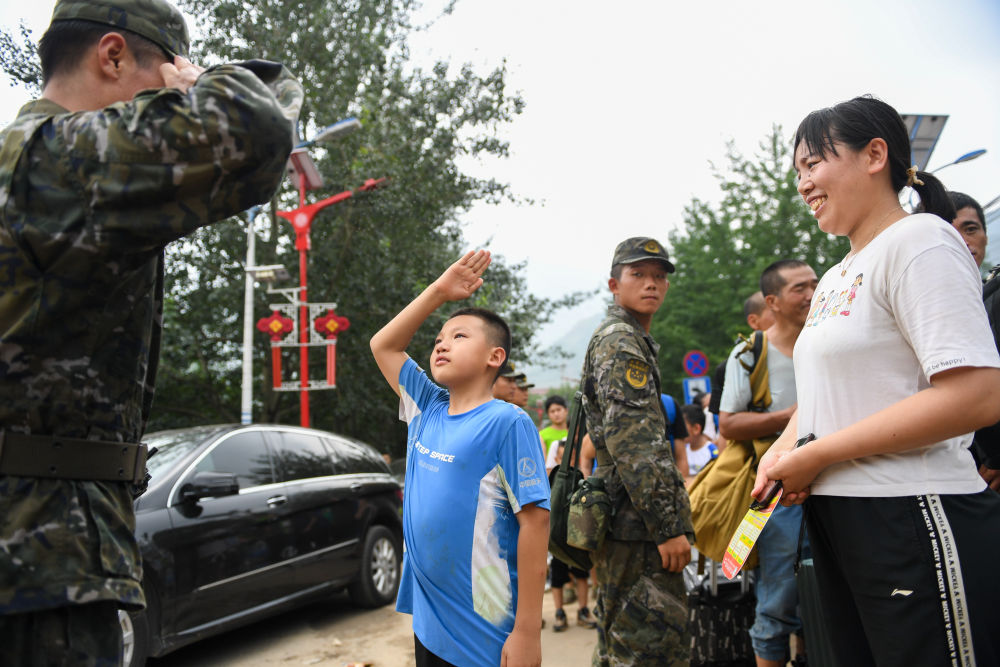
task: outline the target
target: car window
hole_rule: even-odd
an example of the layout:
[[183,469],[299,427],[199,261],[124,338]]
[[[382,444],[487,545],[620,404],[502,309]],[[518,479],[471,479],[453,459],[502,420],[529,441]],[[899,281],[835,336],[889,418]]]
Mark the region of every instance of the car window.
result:
[[320,437],[307,433],[293,431],[279,432],[276,456],[280,479],[284,481],[329,476],[335,474],[334,462],[324,445]]
[[217,445],[195,467],[195,472],[209,472],[232,473],[237,475],[240,489],[274,483],[275,477],[271,460],[262,432],[258,431],[244,431],[232,435]]
[[335,452],[335,459],[337,463],[337,473],[342,474],[351,474],[385,472],[385,464],[374,450],[355,442],[342,438],[328,437],[327,442]]

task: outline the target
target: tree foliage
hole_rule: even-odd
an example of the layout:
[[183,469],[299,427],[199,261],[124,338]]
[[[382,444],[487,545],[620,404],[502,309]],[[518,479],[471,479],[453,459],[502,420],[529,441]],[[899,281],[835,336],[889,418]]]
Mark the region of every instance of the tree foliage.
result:
[[20,41],[4,28],[0,28],[0,66],[10,79],[11,86],[23,85],[31,92],[35,94],[39,93],[41,89],[41,68],[38,61],[36,44],[31,37],[31,31],[22,19],[19,25]]
[[661,345],[659,360],[665,393],[677,392],[684,376],[682,360],[687,351],[698,348],[709,356],[711,368],[726,358],[733,347],[737,333],[749,331],[742,310],[745,299],[759,289],[759,274],[772,262],[786,258],[804,259],[820,275],[848,251],[847,241],[821,232],[796,191],[796,177],[792,168],[790,143],[776,125],[760,144],[755,156],[747,157],[728,144],[726,169],[713,168],[722,193],[721,201],[714,205],[696,198],[684,209],[683,227],[668,234],[677,270],[671,277],[671,287],[664,305],[654,318],[651,333]]

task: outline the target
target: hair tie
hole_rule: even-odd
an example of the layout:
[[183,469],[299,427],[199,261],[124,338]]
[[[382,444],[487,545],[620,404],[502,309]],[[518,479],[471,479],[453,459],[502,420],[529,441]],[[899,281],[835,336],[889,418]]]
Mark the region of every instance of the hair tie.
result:
[[910,188],[916,185],[924,186],[924,182],[917,177],[917,173],[918,169],[916,165],[913,165],[906,170],[907,176],[907,184]]

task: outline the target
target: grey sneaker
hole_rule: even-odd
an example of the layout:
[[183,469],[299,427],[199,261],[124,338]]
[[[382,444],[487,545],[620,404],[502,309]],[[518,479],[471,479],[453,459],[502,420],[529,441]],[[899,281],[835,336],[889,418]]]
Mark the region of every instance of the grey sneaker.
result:
[[577,616],[577,624],[586,628],[595,629],[597,625],[596,621],[591,614],[587,607],[583,607],[579,609]]
[[568,622],[567,617],[563,609],[556,609],[555,616],[555,623],[553,627],[553,632],[560,632],[565,631],[568,627]]

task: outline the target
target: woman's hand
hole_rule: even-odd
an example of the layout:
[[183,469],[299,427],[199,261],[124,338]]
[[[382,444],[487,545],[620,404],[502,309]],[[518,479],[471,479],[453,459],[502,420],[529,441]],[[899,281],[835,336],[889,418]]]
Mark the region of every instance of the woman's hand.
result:
[[[781,504],[786,505],[801,504],[810,494],[810,486],[825,466],[815,455],[816,450],[809,445],[786,452],[780,452],[768,467],[767,474],[770,479],[778,479],[782,481],[783,489]],[[762,458],[762,467],[764,462]]]

